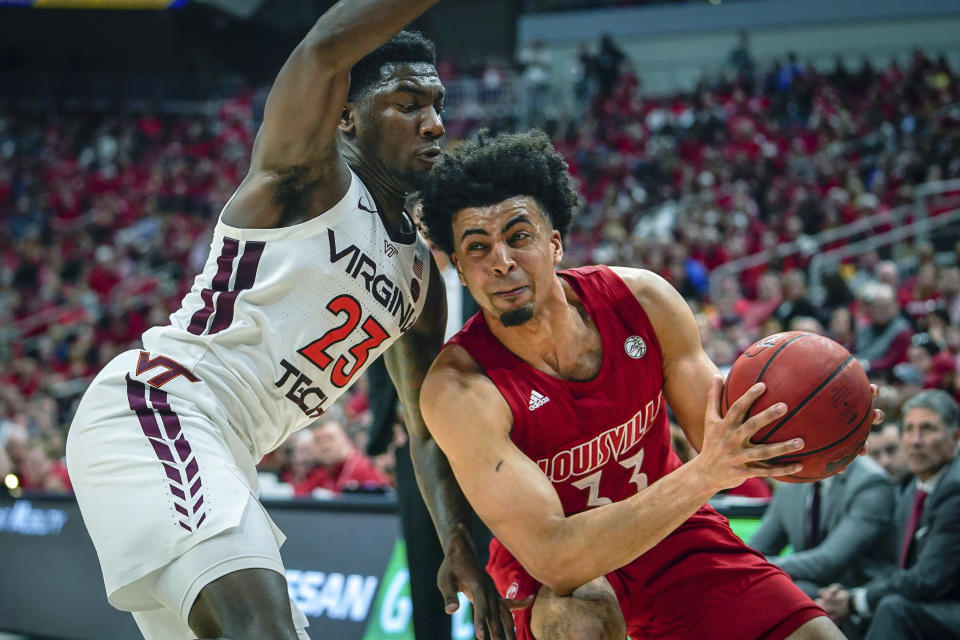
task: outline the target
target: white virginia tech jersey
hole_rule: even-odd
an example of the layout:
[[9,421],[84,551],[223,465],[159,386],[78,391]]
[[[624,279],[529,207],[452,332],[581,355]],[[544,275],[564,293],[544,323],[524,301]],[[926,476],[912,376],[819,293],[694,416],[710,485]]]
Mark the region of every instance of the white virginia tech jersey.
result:
[[347,193],[334,207],[312,220],[293,226],[275,229],[237,229],[218,221],[206,264],[168,326],[152,328],[143,335],[143,343],[151,358],[162,355],[181,363],[210,388],[189,398],[200,406],[211,405],[210,415],[228,415],[232,427],[249,448],[255,460],[278,446],[293,432],[315,420],[359,377],[368,364],[411,327],[422,312],[429,284],[430,256],[426,243],[413,231],[387,230],[370,193],[354,173]]

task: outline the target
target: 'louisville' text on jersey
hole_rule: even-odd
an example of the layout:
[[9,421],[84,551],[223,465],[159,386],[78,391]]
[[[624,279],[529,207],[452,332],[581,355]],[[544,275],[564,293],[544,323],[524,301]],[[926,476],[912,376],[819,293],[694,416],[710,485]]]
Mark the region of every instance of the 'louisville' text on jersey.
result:
[[563,482],[572,477],[586,475],[601,467],[611,459],[617,460],[636,445],[648,431],[661,410],[663,402],[662,391],[655,401],[651,400],[628,421],[604,431],[590,440],[554,454],[552,457],[538,460],[537,465],[553,483]]
[[333,265],[346,257],[349,258],[344,272],[354,279],[362,279],[365,289],[369,291],[375,300],[392,315],[396,317],[400,326],[401,332],[405,332],[413,325],[414,304],[407,305],[402,292],[389,277],[383,274],[377,274],[377,263],[356,246],[352,244],[338,252],[336,245],[334,229],[328,229],[330,252],[330,260]]

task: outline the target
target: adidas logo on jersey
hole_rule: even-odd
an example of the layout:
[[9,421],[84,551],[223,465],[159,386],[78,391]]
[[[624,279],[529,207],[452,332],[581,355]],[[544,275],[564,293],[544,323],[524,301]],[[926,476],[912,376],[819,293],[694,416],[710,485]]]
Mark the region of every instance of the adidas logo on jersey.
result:
[[384,240],[384,247],[387,257],[393,257],[398,254],[398,249],[394,245],[390,244],[387,240]]
[[529,410],[532,411],[540,407],[549,402],[549,397],[545,396],[532,389],[529,401]]

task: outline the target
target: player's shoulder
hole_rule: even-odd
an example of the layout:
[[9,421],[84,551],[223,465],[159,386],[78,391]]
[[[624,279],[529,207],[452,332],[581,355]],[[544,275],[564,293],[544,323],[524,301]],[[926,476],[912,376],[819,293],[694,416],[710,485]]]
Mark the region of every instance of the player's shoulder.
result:
[[608,266],[611,271],[620,278],[645,308],[649,305],[659,306],[672,304],[676,303],[678,294],[672,285],[662,277],[654,272],[646,269],[621,266]]
[[431,366],[424,380],[421,390],[421,405],[424,411],[431,409],[459,413],[487,404],[502,397],[496,387],[470,353],[461,345],[449,342],[441,351]]
[[479,377],[484,377],[482,369],[475,359],[463,346],[451,342],[444,346],[432,364],[424,381],[424,387],[438,385],[454,385],[458,387],[467,387]]

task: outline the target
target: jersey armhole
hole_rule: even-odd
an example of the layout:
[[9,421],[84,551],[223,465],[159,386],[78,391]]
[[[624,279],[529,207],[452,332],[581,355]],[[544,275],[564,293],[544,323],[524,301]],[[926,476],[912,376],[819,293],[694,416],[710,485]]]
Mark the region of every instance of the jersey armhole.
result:
[[[643,306],[620,276],[606,265],[596,265],[594,266],[567,270],[559,275],[571,274],[565,279],[577,288],[590,287],[593,294],[606,302],[614,313],[626,321],[626,325],[634,327],[638,325],[645,333],[659,354],[661,351],[657,334]],[[579,277],[570,272],[578,273]]]

